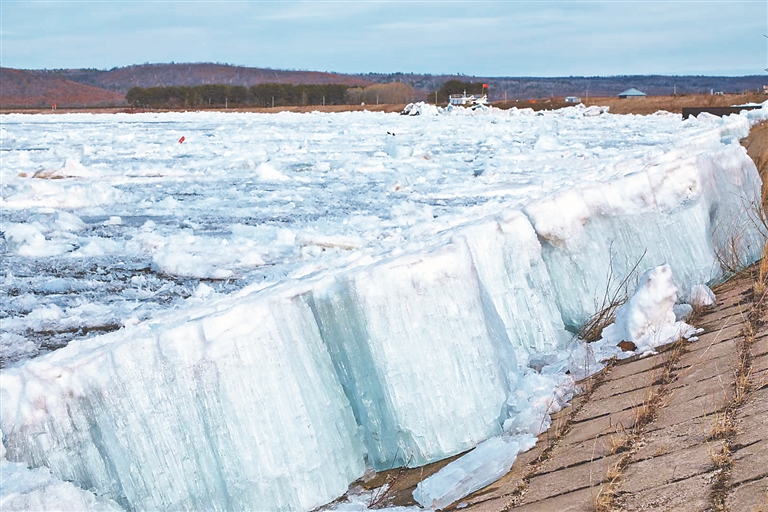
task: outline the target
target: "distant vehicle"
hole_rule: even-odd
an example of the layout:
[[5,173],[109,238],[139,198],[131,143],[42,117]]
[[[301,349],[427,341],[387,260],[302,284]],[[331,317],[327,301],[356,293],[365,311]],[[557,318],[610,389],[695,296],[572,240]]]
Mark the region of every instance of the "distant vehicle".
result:
[[458,106],[473,106],[488,105],[488,84],[483,83],[482,86],[482,93],[478,95],[473,94],[468,96],[465,89],[462,94],[453,94],[449,95],[449,105]]
[[567,103],[580,103],[581,101],[580,97],[572,96],[568,96],[564,98],[564,102]]

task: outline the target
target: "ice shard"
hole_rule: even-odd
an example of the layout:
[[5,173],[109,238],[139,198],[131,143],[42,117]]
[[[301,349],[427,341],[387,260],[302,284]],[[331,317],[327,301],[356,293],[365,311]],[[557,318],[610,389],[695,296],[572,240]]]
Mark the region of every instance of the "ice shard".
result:
[[509,471],[518,454],[528,450],[536,444],[536,437],[530,434],[512,437],[502,436],[489,439],[480,444],[471,452],[445,466],[438,472],[419,483],[413,493],[413,497],[421,506],[432,510],[443,509],[463,497],[497,480]]

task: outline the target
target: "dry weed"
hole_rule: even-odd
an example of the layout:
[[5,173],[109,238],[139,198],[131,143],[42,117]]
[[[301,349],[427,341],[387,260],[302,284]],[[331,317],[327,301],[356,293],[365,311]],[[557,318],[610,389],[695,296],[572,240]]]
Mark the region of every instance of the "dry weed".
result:
[[755,333],[760,322],[764,307],[763,300],[765,293],[757,293],[764,284],[766,272],[762,262],[766,260],[766,253],[764,249],[763,260],[758,267],[752,287],[754,293],[752,298],[753,302],[745,322],[744,328],[742,332],[743,338],[739,348],[738,364],[734,371],[734,376],[730,396],[721,412],[715,415],[715,419],[709,438],[722,440],[722,445],[720,451],[713,451],[709,453],[713,466],[713,480],[710,497],[712,510],[720,511],[726,509],[725,502],[731,487],[731,478],[730,474],[733,461],[731,450],[736,436],[736,417],[738,410],[748,399],[754,387],[751,368],[751,347],[755,339]]
[[620,453],[626,451],[630,448],[631,444],[631,439],[629,435],[624,431],[615,433],[610,435],[607,441],[607,447],[610,454],[615,454]]
[[633,430],[637,431],[652,421],[655,414],[655,409],[653,399],[649,399],[634,408],[634,423]]
[[610,512],[616,510],[616,503],[618,495],[617,489],[623,474],[623,470],[618,463],[609,469],[606,476],[608,481],[603,485],[601,485],[593,499],[594,512]]
[[734,418],[726,411],[722,411],[714,414],[712,427],[711,427],[708,438],[710,440],[720,440],[728,438],[736,433]]
[[709,451],[709,455],[713,468],[711,484],[711,506],[710,510],[718,511],[726,511],[725,500],[730,488],[730,475],[732,463],[732,455],[729,444],[727,441],[722,444],[720,451]]
[[609,512],[619,508],[618,498],[619,494],[618,488],[625,470],[629,466],[636,448],[642,439],[643,432],[646,426],[653,422],[658,411],[663,405],[670,391],[668,385],[673,381],[673,374],[682,354],[686,351],[685,342],[681,337],[668,351],[662,371],[653,382],[659,386],[648,389],[645,399],[633,408],[633,417],[634,421],[632,427],[626,434],[625,438],[611,436],[609,440],[610,447],[616,449],[616,454],[620,451],[624,452],[619,461],[608,470],[607,477],[608,482],[601,486],[593,500],[593,504],[595,512]]
[[743,371],[739,371],[736,376],[733,401],[733,405],[737,407],[743,404],[748,398],[752,390],[751,373],[751,368]]
[[606,377],[613,367],[615,360],[610,360],[603,369],[592,376],[587,378],[587,382],[592,382],[583,396],[579,404],[572,408],[567,420],[561,425],[558,425],[554,431],[554,435],[550,439],[549,434],[553,429],[548,430],[547,435],[548,445],[535,460],[530,463],[523,477],[513,491],[503,496],[508,499],[501,511],[502,512],[508,512],[519,505],[528,487],[528,483],[536,474],[541,465],[551,458],[554,450],[557,446],[559,442],[569,431],[571,427],[571,418],[578,413],[589,400],[592,393],[604,382]]
[[729,446],[726,444],[722,444],[720,450],[714,451],[709,450],[709,456],[714,468],[720,470],[724,469],[730,465],[732,461],[732,455]]
[[730,228],[724,228],[722,224],[718,224],[713,230],[715,232],[727,230],[732,232],[727,236],[725,245],[715,247],[715,256],[717,261],[727,278],[742,276],[749,267],[749,263],[744,255],[743,246],[745,237],[743,228],[733,232]]
[[619,281],[613,269],[613,258],[610,259],[605,289],[600,303],[595,303],[596,313],[590,317],[578,331],[578,337],[587,342],[597,341],[601,338],[603,329],[615,321],[615,314],[619,307],[625,304],[629,295],[629,287],[632,279],[637,279],[637,270],[647,251],[644,251],[630,271]]
[[748,101],[761,102],[765,100],[765,96],[758,93],[747,93],[745,94],[729,94],[721,95],[699,94],[691,94],[671,96],[650,96],[640,99],[619,99],[615,97],[595,97],[583,98],[585,105],[610,106],[610,113],[621,114],[652,114],[657,111],[664,110],[681,114],[683,107],[718,106],[729,106],[735,104],[742,104]]
[[768,209],[768,152],[764,152],[753,158],[753,159],[763,184],[761,196],[761,204],[764,211]]

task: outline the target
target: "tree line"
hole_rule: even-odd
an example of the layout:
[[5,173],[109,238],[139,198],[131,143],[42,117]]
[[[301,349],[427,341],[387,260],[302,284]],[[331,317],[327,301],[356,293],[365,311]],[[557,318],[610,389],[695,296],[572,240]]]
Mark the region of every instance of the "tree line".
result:
[[145,108],[164,108],[251,107],[267,107],[313,105],[335,105],[369,103],[406,103],[414,100],[414,89],[409,85],[400,83],[378,84],[363,88],[339,84],[298,84],[262,83],[251,87],[216,84],[193,86],[141,87],[133,87],[126,94],[126,102],[134,107]]
[[133,87],[126,94],[126,102],[133,106],[143,108],[193,108],[250,106],[261,107],[307,105],[337,105],[346,103],[348,86],[340,84],[300,85],[269,83],[264,83],[250,87],[219,84],[210,84],[195,86]]

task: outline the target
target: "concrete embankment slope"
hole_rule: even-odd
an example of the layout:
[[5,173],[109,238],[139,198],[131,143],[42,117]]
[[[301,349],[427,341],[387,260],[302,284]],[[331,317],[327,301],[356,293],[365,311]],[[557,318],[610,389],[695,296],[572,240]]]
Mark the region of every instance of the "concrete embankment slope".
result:
[[765,290],[755,289],[753,274],[733,280],[719,289],[716,307],[703,313],[698,322],[706,331],[698,341],[677,343],[655,356],[616,364],[583,383],[587,392],[574,400],[573,405],[558,414],[535,448],[519,457],[509,474],[495,484],[461,501],[469,505],[464,510],[482,511],[517,510],[533,511],[644,510],[728,510],[737,511],[768,510],[768,488],[768,329],[765,323]]

